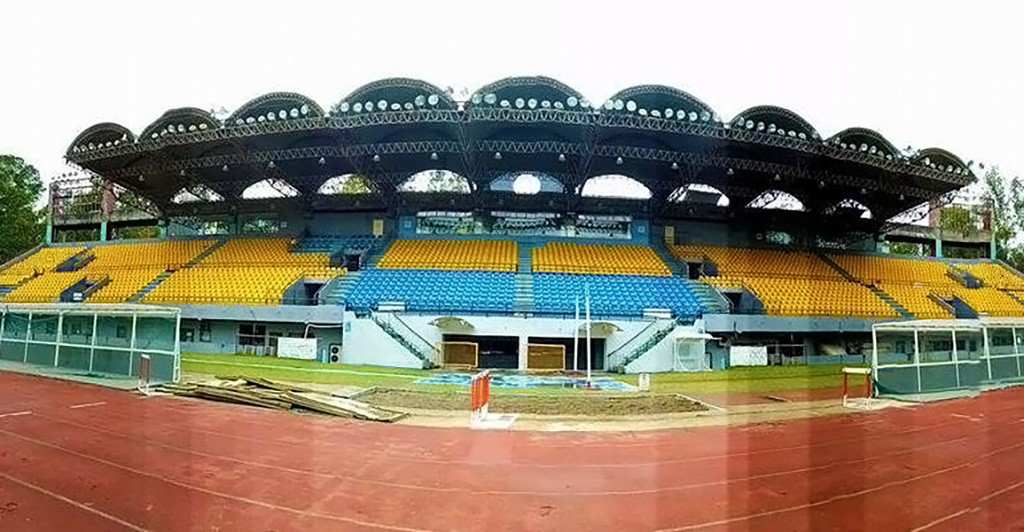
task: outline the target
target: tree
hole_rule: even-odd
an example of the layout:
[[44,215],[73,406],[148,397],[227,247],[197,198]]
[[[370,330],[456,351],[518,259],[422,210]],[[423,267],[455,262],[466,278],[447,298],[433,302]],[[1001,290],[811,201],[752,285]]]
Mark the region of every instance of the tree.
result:
[[470,192],[468,183],[464,178],[453,172],[444,170],[431,170],[429,179],[426,188],[426,192],[445,192],[466,193]]
[[983,198],[992,209],[992,227],[996,244],[996,256],[1019,270],[1024,269],[1024,245],[1021,240],[1024,235],[1024,183],[1019,176],[1005,178],[997,167],[990,167],[983,178]]
[[366,176],[352,174],[346,178],[340,189],[340,194],[364,194],[372,192],[373,188],[372,184]]
[[43,185],[37,170],[22,159],[12,155],[0,155],[0,265],[41,243],[44,225],[43,213],[35,208],[43,192]]
[[890,242],[889,251],[891,254],[904,255],[922,255],[921,245],[919,244],[907,242],[900,242]]

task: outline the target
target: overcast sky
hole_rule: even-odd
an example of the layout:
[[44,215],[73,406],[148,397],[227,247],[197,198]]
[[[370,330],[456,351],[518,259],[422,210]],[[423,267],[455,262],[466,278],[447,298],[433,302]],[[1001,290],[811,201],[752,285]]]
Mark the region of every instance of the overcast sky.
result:
[[556,1],[354,1],[318,2],[118,1],[64,2],[33,0],[0,4],[0,91],[0,152],[24,156],[48,178],[64,171],[62,154],[78,132],[99,121],[119,122],[137,133],[170,107],[236,108],[259,94],[281,90],[304,93],[327,108],[364,83],[385,77],[404,76],[473,90],[493,80],[512,75],[548,75],[575,87],[593,102],[602,102],[617,90],[639,84],[658,83],[676,86],[702,99],[726,118],[757,104],[785,106],[803,116],[826,137],[850,125],[877,129],[899,148],[940,146],[966,159],[1001,165],[1008,173],[1024,174],[1024,3],[1017,1],[736,1],[631,0],[626,2]]

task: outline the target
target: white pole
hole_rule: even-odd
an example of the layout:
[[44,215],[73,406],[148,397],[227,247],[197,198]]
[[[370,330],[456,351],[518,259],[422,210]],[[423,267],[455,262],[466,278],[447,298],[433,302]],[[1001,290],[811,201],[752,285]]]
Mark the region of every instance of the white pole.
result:
[[586,299],[586,325],[587,329],[586,333],[587,349],[587,358],[586,362],[587,374],[587,384],[590,385],[591,381],[592,350],[591,331],[592,327],[591,318],[591,310],[589,284],[587,284],[585,293]]
[[573,361],[573,371],[577,373],[579,369],[578,366],[579,342],[580,313],[579,296],[578,293],[575,300],[575,315],[573,337],[574,342]]

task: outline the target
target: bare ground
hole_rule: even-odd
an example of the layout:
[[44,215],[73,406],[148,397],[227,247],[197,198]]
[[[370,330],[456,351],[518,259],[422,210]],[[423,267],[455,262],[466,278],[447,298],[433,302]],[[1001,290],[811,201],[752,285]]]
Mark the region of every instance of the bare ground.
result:
[[[604,395],[576,396],[509,395],[491,396],[488,410],[492,412],[549,415],[582,415],[605,416],[673,413],[706,411],[706,406],[674,394],[645,394],[632,396],[610,396]],[[389,389],[377,389],[358,398],[375,406],[450,411],[469,410],[469,394],[426,392]]]

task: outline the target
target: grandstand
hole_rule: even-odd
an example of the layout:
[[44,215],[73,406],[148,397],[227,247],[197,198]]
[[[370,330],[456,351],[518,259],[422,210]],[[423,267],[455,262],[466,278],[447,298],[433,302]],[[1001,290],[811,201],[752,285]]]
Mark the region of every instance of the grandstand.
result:
[[[634,372],[728,367],[733,347],[764,346],[774,363],[819,360],[861,360],[874,323],[908,319],[1022,315],[1024,309],[1024,278],[993,259],[958,260],[941,257],[943,239],[956,239],[925,226],[909,231],[899,219],[922,205],[936,207],[976,177],[958,157],[937,147],[906,154],[871,129],[851,128],[825,138],[793,111],[769,106],[753,107],[726,121],[698,99],[675,88],[649,85],[628,88],[595,105],[556,79],[526,77],[498,80],[460,102],[426,82],[402,78],[371,82],[340,99],[329,111],[299,93],[273,93],[253,99],[223,121],[198,108],[171,109],[138,134],[111,122],[90,127],[74,139],[66,155],[88,178],[55,183],[47,245],[0,268],[0,308],[6,303],[156,304],[181,308],[181,342],[183,351],[276,353],[280,337],[314,337],[322,361],[403,366],[427,366],[444,341],[478,343],[481,366],[525,369],[528,344],[566,345],[566,360],[575,356],[578,313],[591,316],[593,367]],[[610,175],[650,194],[640,197],[584,192]],[[935,257],[898,257],[884,253],[890,240],[927,244]],[[116,228],[156,226],[158,239],[110,242]],[[445,191],[417,192],[408,185],[441,172],[458,185]],[[991,256],[991,231],[984,227],[958,244]],[[85,226],[97,231],[100,241],[71,245],[54,243]],[[91,213],[75,202],[96,186],[105,191]],[[341,184],[359,176],[369,189],[349,192]]]

